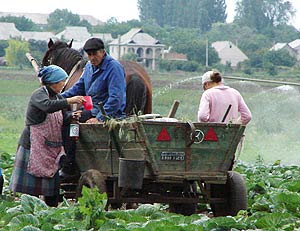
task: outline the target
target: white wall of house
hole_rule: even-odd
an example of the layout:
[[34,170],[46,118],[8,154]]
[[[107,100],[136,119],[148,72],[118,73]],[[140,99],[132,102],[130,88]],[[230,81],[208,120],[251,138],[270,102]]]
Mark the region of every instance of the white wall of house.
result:
[[228,41],[219,41],[212,43],[212,47],[214,47],[217,52],[219,57],[222,60],[220,61],[223,65],[227,65],[225,64],[229,63],[231,64],[231,67],[236,68],[239,62],[242,62],[248,59],[248,57],[235,45],[232,42]]
[[129,53],[133,53],[137,55],[137,62],[141,63],[146,67],[155,70],[156,66],[157,59],[163,58],[163,52],[165,45],[161,44],[158,40],[143,32],[143,30],[139,28],[133,28],[128,32],[109,43],[109,52],[112,57],[119,59],[124,55]]

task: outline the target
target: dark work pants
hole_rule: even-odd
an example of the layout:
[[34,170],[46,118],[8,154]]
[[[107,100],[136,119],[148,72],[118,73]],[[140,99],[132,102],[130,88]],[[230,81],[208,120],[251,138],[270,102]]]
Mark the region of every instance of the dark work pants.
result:
[[[66,154],[66,158],[65,159],[63,164],[62,162],[62,172],[69,175],[75,175],[79,174],[79,169],[77,165],[75,160],[76,146],[76,141],[70,138],[69,133],[70,135],[70,127],[69,125],[67,126],[63,126],[62,131],[63,143]],[[83,123],[85,122],[92,117],[91,111],[83,110],[81,116],[79,120],[79,122]]]
[[69,134],[70,126],[63,126],[62,131],[62,135],[64,148],[66,153],[66,157],[63,162],[62,165],[62,171],[67,174],[72,175],[80,173],[77,165],[75,161],[76,142],[76,141],[70,138]]

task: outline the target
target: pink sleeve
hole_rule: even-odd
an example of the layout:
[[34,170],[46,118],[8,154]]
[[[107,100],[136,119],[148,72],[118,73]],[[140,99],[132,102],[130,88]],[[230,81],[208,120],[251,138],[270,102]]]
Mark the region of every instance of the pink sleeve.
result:
[[240,96],[239,104],[238,109],[239,113],[240,111],[241,117],[241,121],[243,125],[245,125],[249,123],[252,117],[252,115],[242,96]]
[[198,113],[198,122],[208,122],[209,120],[210,110],[209,101],[209,97],[206,93],[205,91],[202,95],[199,106]]

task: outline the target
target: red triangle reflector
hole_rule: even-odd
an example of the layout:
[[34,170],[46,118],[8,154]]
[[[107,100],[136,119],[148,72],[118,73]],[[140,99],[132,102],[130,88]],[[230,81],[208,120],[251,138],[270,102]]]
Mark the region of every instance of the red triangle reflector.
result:
[[171,141],[171,138],[168,132],[164,126],[161,131],[157,137],[157,139],[155,140],[160,141]]
[[209,128],[209,129],[205,135],[204,137],[204,141],[218,141],[218,139],[217,135],[214,130],[213,128]]

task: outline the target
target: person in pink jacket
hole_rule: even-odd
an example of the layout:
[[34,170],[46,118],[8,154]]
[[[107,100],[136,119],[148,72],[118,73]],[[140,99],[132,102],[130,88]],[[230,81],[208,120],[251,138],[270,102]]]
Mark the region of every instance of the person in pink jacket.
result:
[[198,121],[201,122],[234,123],[240,123],[244,125],[248,124],[252,117],[251,113],[243,98],[240,93],[236,90],[227,86],[224,86],[221,74],[217,71],[207,71],[202,77],[202,84],[204,91],[201,98],[198,113]]

